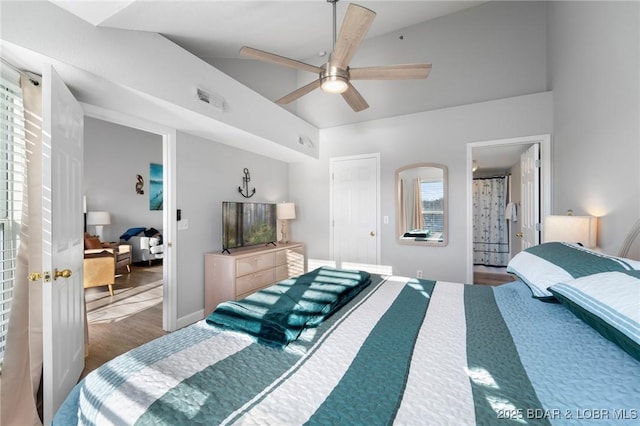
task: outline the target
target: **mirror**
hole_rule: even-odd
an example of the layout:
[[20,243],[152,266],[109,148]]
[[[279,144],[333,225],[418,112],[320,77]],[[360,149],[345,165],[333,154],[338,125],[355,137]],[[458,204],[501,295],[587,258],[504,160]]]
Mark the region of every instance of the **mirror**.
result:
[[402,244],[408,244],[446,246],[448,240],[447,217],[447,167],[441,164],[427,163],[407,165],[396,171],[396,225],[398,241]]

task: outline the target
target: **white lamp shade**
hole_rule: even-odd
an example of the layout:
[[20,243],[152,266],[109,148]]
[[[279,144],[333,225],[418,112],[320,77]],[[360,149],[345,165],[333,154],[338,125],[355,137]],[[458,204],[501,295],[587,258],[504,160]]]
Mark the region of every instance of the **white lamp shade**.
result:
[[277,219],[281,220],[296,219],[295,208],[295,203],[278,203],[277,206]]
[[110,216],[110,212],[100,211],[90,211],[87,215],[87,225],[110,225],[111,223]]
[[543,228],[543,242],[560,242],[579,243],[586,247],[591,248],[596,247],[597,229],[597,218],[590,216],[565,216],[547,216],[544,221]]

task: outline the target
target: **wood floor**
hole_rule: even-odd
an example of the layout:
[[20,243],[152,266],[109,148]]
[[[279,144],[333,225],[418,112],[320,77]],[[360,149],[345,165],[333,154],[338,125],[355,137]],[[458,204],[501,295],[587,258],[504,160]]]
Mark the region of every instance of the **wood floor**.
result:
[[495,286],[504,284],[510,282],[517,280],[513,275],[502,273],[481,272],[475,271],[474,274],[474,284],[491,285]]
[[110,296],[107,286],[86,289],[85,296],[87,308],[89,347],[82,378],[101,365],[121,354],[166,333],[162,328],[162,263],[156,263],[151,266],[145,264],[141,266],[132,265],[132,270],[130,274],[124,270],[121,276],[117,277],[114,287],[114,296]]

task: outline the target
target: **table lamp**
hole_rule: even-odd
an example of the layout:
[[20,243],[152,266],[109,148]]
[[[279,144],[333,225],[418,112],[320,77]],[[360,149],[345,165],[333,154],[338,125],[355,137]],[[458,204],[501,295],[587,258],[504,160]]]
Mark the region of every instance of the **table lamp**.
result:
[[96,234],[99,238],[100,241],[104,241],[103,238],[103,226],[111,224],[110,213],[105,211],[90,211],[87,215],[87,225],[91,225],[95,226],[96,230]]
[[543,227],[543,241],[546,242],[560,241],[561,242],[578,243],[585,247],[590,248],[596,247],[597,229],[597,218],[592,216],[554,215],[545,217]]
[[288,239],[288,228],[287,221],[296,218],[295,209],[295,203],[278,203],[277,206],[277,219],[281,221],[281,232],[282,238],[280,242],[285,244],[289,242]]

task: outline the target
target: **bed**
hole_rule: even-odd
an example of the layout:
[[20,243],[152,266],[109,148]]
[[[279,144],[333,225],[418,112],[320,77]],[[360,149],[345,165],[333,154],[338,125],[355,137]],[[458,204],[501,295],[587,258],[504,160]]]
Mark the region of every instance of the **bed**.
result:
[[[552,243],[515,257],[509,268],[520,280],[496,287],[453,283],[324,268],[314,271],[314,283],[328,276],[329,286],[345,288],[346,299],[334,299],[332,290],[303,293],[292,290],[300,279],[309,285],[309,275],[284,281],[251,298],[219,307],[204,320],[129,351],[92,372],[76,386],[54,418],[56,425],[85,424],[272,424],[281,425],[304,424],[425,424],[585,424],[637,424],[640,413],[640,262],[598,254],[570,244]],[[357,291],[339,281],[357,276],[361,282]],[[263,304],[270,300],[277,314]],[[262,309],[264,313],[264,321],[254,315]]]

